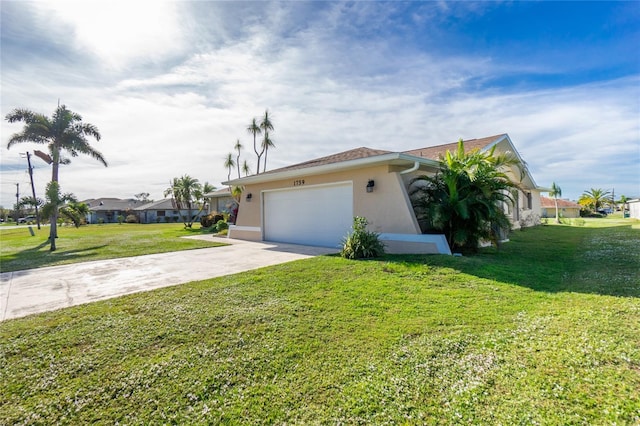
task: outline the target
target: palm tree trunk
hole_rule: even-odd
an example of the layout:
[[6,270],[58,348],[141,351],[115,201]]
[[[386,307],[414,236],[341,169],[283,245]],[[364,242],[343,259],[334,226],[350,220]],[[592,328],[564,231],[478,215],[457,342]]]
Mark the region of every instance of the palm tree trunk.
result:
[[[50,243],[50,251],[56,251],[57,226],[58,210],[58,206],[56,203],[53,207],[52,213],[50,219],[50,233],[49,237]],[[56,156],[54,152],[54,160],[52,164],[52,182],[58,182],[59,170],[59,154]]]
[[557,198],[554,198],[555,204],[555,220],[558,225],[560,223],[559,219],[559,215],[558,208]]

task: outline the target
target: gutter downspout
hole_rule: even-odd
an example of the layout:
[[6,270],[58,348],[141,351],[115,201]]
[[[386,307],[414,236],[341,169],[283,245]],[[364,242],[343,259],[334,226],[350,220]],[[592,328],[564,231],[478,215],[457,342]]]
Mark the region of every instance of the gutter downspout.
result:
[[418,169],[420,165],[418,161],[415,161],[413,166],[411,168],[404,170],[398,173],[401,175],[407,174],[415,171],[418,170]]

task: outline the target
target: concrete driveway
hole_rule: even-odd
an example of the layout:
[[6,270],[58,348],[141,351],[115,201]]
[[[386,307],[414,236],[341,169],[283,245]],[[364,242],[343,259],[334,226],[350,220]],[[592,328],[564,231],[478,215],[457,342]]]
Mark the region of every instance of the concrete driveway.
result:
[[[263,267],[330,253],[337,253],[337,249],[265,242],[251,242],[217,237],[218,241],[231,244],[227,246],[90,262],[4,273],[0,274],[0,321],[58,309],[153,289],[242,272]],[[190,238],[216,239],[207,235]]]

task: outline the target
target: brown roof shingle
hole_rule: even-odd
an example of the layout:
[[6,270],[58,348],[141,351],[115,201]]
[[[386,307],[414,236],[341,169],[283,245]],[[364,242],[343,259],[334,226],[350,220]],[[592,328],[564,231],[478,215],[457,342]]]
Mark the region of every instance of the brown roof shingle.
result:
[[358,148],[327,156],[281,168],[269,171],[268,173],[280,172],[285,171],[313,167],[330,164],[365,158],[391,153],[391,151],[381,150],[361,147]]
[[[428,147],[407,151],[403,152],[406,154],[435,160],[438,160],[448,151],[454,152],[457,148],[458,142]],[[464,140],[465,152],[469,152],[475,149],[481,149],[500,138],[507,135],[501,134],[478,139],[474,139]]]

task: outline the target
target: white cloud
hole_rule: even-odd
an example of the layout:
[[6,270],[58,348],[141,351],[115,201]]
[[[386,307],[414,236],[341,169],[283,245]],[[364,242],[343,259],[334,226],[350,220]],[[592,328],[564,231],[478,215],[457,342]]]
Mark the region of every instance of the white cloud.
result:
[[180,10],[178,2],[158,1],[151,2],[118,0],[104,1],[58,1],[43,3],[38,6],[41,15],[52,15],[72,26],[74,43],[81,49],[98,58],[102,64],[112,68],[120,69],[134,62],[156,61],[177,52],[185,46],[180,25]]

